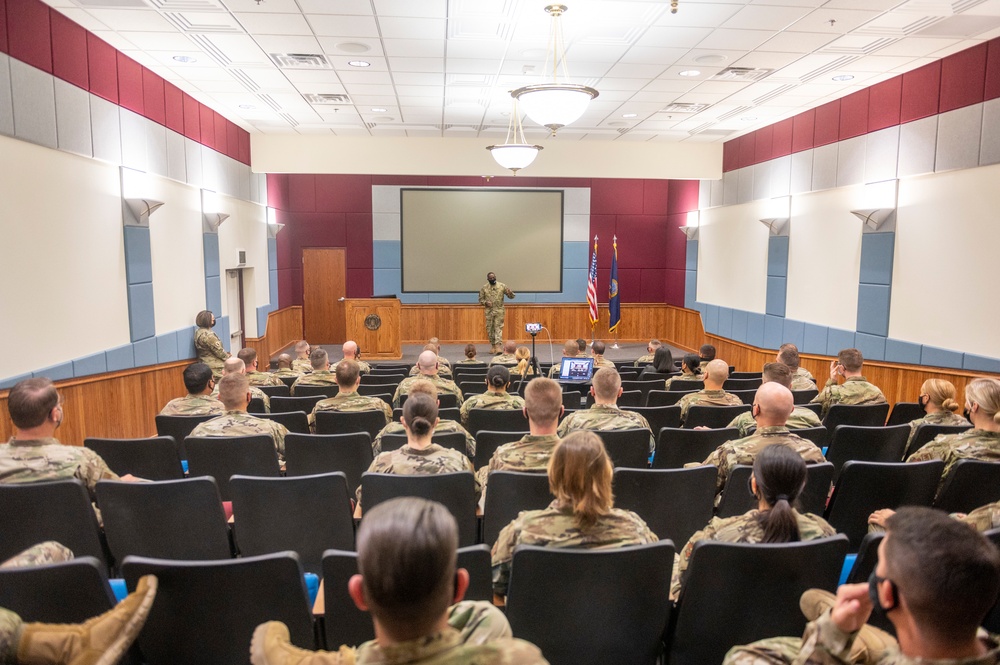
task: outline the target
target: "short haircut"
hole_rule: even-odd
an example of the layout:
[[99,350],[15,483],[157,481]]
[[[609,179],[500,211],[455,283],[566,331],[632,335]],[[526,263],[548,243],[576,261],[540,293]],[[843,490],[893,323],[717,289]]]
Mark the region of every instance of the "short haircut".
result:
[[432,344],[428,343],[430,344],[426,344],[423,348],[424,351],[432,351],[437,355],[438,348],[436,345]]
[[434,345],[435,349],[439,350],[440,348],[440,340],[439,338],[435,336],[436,337],[432,337],[428,340],[428,344]]
[[579,352],[579,348],[577,344],[576,340],[568,340],[564,343],[563,352],[563,356],[568,357],[572,357],[576,356]]
[[429,348],[425,347],[425,350],[420,353],[417,360],[418,369],[422,371],[433,370],[438,366],[438,357],[436,352],[433,347]]
[[800,365],[800,357],[797,347],[793,344],[782,344],[777,355],[777,361],[786,365],[795,371]]
[[602,341],[597,341],[593,342],[592,349],[592,353],[596,355],[603,355],[606,350],[606,344]]
[[909,506],[901,508],[887,520],[884,553],[887,577],[895,584],[920,630],[950,640],[973,637],[986,614],[995,603],[1000,586],[1000,553],[986,538],[965,524],[951,518],[943,512],[929,508]]
[[759,407],[761,415],[769,419],[785,422],[794,410],[794,399],[790,389],[776,382],[768,382],[761,385],[755,394],[754,403]]
[[863,363],[863,355],[858,349],[852,348],[841,350],[838,354],[838,364],[842,364],[846,371],[855,372],[861,370]]
[[246,366],[242,359],[232,355],[223,362],[223,374],[240,373],[244,372]]
[[360,365],[357,361],[350,359],[345,359],[337,364],[335,371],[335,379],[340,389],[344,389],[353,388],[357,382],[360,375]]
[[237,357],[244,361],[245,364],[248,368],[257,358],[257,354],[256,350],[251,347],[246,347],[238,351]]
[[594,375],[592,381],[593,389],[596,397],[605,401],[616,400],[621,386],[621,377],[617,370],[609,367],[605,367],[599,369]]
[[488,386],[495,388],[503,388],[509,384],[510,380],[510,373],[507,367],[500,365],[492,365],[487,372],[486,381]]
[[524,394],[525,406],[529,420],[541,425],[547,425],[556,421],[561,413],[563,404],[562,399],[562,389],[558,382],[544,377],[539,377],[529,382],[525,388]]
[[295,344],[295,349],[296,353],[304,353],[308,351],[311,345],[305,340],[301,340]]
[[409,387],[407,395],[424,394],[429,396],[436,400],[438,397],[438,391],[436,386],[429,380],[423,378],[412,382]]
[[403,406],[402,417],[405,421],[406,425],[413,434],[421,437],[429,435],[432,431],[438,418],[438,407],[437,400],[423,393],[414,393],[410,392]]
[[727,363],[720,359],[712,359],[705,368],[706,378],[714,382],[724,382],[729,376],[729,367]]
[[578,338],[574,341],[576,342],[578,352],[581,353],[585,352],[587,346],[586,341],[582,338]]
[[219,381],[219,399],[228,410],[238,409],[244,407],[247,403],[247,395],[250,389],[249,381],[245,375],[241,373],[234,373],[223,376]]
[[292,359],[290,355],[286,353],[283,353],[278,356],[277,365],[278,369],[291,369]]
[[713,345],[709,344],[705,344],[700,347],[700,356],[702,360],[706,361],[710,361],[716,358],[716,349]]
[[355,356],[359,350],[357,343],[352,340],[348,340],[348,341],[344,343],[342,347],[342,351],[345,357],[349,355]]
[[328,354],[326,350],[322,348],[315,348],[310,355],[310,361],[311,367],[315,370],[323,370],[327,365],[329,361]]
[[503,350],[505,354],[512,354],[516,351],[517,343],[513,340],[507,340],[504,344]]
[[464,353],[467,359],[474,359],[477,354],[477,350],[475,344],[470,343],[465,346]]
[[51,412],[59,403],[59,396],[58,392],[50,379],[42,377],[36,377],[20,381],[9,392],[7,403],[10,418],[16,428],[20,430],[35,428],[45,423]]
[[443,505],[422,498],[404,497],[389,500],[366,511],[357,534],[358,570],[362,577],[363,592],[372,614],[378,621],[393,628],[404,626],[418,634],[427,634],[439,620],[454,598],[458,539],[458,529],[454,518]]
[[698,373],[700,365],[701,359],[699,355],[691,353],[684,355],[682,361],[683,366],[688,368],[693,373]]
[[662,342],[656,338],[650,340],[647,346],[648,349],[653,349],[654,351],[662,346]]
[[762,375],[763,382],[774,382],[791,390],[792,374],[792,369],[786,364],[779,362],[773,362],[764,364]]
[[213,373],[211,369],[207,364],[200,362],[190,364],[186,367],[183,373],[183,380],[186,388],[189,394],[195,394],[203,392],[206,389],[209,382],[213,377]]
[[612,480],[613,468],[601,437],[592,431],[578,430],[570,434],[556,445],[549,462],[548,471],[550,490],[560,504],[571,508],[580,527],[592,527],[599,517],[608,513],[613,508]]
[[213,313],[209,310],[203,310],[196,315],[196,326],[203,328],[211,328],[212,326]]

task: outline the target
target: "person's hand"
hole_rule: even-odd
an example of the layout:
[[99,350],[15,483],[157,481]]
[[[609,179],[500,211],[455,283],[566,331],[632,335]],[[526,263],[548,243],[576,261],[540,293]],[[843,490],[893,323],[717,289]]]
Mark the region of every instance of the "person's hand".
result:
[[698,426],[693,429],[698,430],[705,430],[712,429],[706,426]]
[[838,364],[837,360],[831,361],[830,378],[836,380],[838,376],[843,375],[843,366]]
[[873,512],[868,519],[868,523],[883,527],[885,527],[885,523],[888,518],[895,514],[895,511],[891,509],[881,509]]
[[831,620],[840,630],[846,633],[853,633],[859,630],[866,622],[873,608],[869,596],[868,583],[842,585],[838,588],[834,605],[831,611]]

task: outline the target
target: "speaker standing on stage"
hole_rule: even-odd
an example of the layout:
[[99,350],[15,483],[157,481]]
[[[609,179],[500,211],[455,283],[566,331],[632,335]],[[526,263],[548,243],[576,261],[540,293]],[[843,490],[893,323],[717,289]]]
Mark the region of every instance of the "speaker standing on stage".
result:
[[499,352],[502,341],[502,335],[505,311],[504,306],[504,297],[513,299],[516,295],[504,284],[497,281],[495,273],[491,272],[487,275],[488,282],[479,290],[479,303],[484,306],[485,314],[486,333],[491,345],[491,353],[495,354]]

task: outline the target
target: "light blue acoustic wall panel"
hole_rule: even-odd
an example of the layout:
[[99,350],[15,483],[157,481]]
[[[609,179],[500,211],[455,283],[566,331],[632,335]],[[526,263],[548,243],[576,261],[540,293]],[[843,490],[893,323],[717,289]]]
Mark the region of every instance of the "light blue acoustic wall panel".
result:
[[750,312],[747,315],[746,343],[753,346],[760,347],[765,347],[765,314]]
[[857,332],[855,336],[855,347],[860,351],[865,359],[870,360],[884,360],[885,356],[885,347],[886,339],[884,336],[872,335],[861,332]]
[[791,343],[796,345],[800,349],[804,343],[804,329],[805,325],[803,322],[789,319],[783,319],[783,343]]
[[867,233],[862,235],[861,267],[859,281],[863,284],[891,285],[892,281],[895,232],[886,233]]
[[158,362],[157,357],[157,340],[153,337],[133,343],[133,347],[134,363],[135,367],[139,367],[156,364]]
[[719,317],[716,335],[728,338],[732,338],[732,328],[733,310],[726,307],[719,307]]
[[55,381],[63,380],[73,378],[73,362],[66,362],[60,364],[40,369],[32,372],[32,377],[38,378],[43,377]]
[[743,310],[732,310],[732,327],[731,338],[739,342],[746,343],[747,337],[747,326],[749,313]]
[[107,371],[111,372],[134,368],[135,364],[132,344],[127,344],[105,351]]
[[163,363],[176,361],[179,359],[178,354],[177,334],[175,330],[171,332],[162,334],[156,337],[157,347],[157,363]]
[[220,277],[219,247],[219,235],[206,232],[203,236],[204,264],[206,277]]
[[828,327],[814,324],[805,323],[803,333],[803,343],[799,350],[804,353],[825,354],[827,350],[828,342]]
[[707,313],[703,318],[705,330],[705,333],[718,334],[719,326],[719,318],[720,306],[709,304],[707,307]]
[[763,346],[772,349],[777,349],[785,341],[783,328],[784,318],[771,315],[764,316],[764,327]]
[[194,345],[194,334],[196,330],[196,326],[193,326],[176,331],[177,343],[177,351],[178,359],[192,359],[196,357],[196,351]]
[[787,277],[776,277],[768,276],[766,290],[766,303],[765,310],[768,315],[784,317],[786,308],[787,282]]
[[835,356],[843,349],[851,348],[855,348],[855,332],[836,328],[829,328],[827,332],[827,344],[826,355]]
[[857,317],[857,331],[861,333],[877,335],[884,337],[888,336],[890,295],[891,287],[882,285],[860,284],[859,291]]
[[[219,318],[222,312],[221,293],[221,281],[219,251],[219,235],[212,233],[203,233],[204,264],[206,291],[206,309],[212,312]],[[228,340],[228,336],[223,341],[224,345]]]
[[[268,301],[271,307],[268,311],[274,311],[277,307],[278,303],[277,244],[276,238],[267,238],[268,260],[268,277],[269,283]],[[264,325],[258,325],[258,337],[266,335],[266,314]]]
[[230,343],[230,323],[228,317],[217,318],[217,324],[215,330],[225,350],[231,352]]
[[685,307],[692,309],[696,309],[697,293],[697,271],[693,270],[685,270]]
[[131,340],[134,342],[151,338],[155,335],[155,326],[152,283],[128,285],[127,289]]
[[124,247],[130,329],[130,339],[134,342],[155,336],[155,325],[151,261],[150,236],[148,227],[124,226]]
[[686,264],[685,266],[686,270],[697,270],[698,264],[698,240],[686,240]]
[[767,276],[786,277],[789,257],[789,236],[773,236],[768,239]]
[[95,354],[78,359],[72,361],[74,376],[78,377],[107,372],[107,360],[104,352]]
[[206,277],[206,309],[216,314],[220,314],[222,309],[221,296],[221,283],[219,275],[218,276]]
[[914,343],[892,339],[888,339],[886,343],[885,356],[885,361],[908,364],[920,364],[921,360],[921,345]]

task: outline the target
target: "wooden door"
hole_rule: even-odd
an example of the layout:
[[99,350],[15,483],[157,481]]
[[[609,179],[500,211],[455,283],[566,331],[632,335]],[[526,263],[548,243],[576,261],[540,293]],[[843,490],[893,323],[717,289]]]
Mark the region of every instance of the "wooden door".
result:
[[346,294],[345,250],[332,248],[303,248],[303,310],[305,339],[312,344],[339,344],[346,341],[344,301]]

